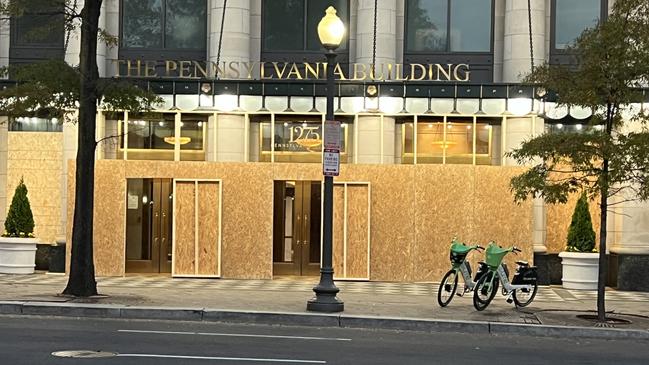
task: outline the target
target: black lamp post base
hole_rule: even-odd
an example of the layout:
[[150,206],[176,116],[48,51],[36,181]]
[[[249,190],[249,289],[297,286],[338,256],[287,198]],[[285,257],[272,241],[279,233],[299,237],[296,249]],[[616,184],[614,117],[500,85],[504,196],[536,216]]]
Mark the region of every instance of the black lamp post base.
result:
[[[344,302],[343,302],[337,298],[335,293],[331,294],[319,293],[317,291],[315,296],[307,302],[307,310],[316,312],[333,313],[340,312],[344,311]],[[338,291],[336,287],[336,292]]]
[[337,298],[336,294],[340,291],[335,285],[333,278],[333,270],[330,268],[321,268],[321,278],[319,284],[313,288],[315,296],[307,302],[307,310],[310,311],[331,313],[344,311],[344,302]]

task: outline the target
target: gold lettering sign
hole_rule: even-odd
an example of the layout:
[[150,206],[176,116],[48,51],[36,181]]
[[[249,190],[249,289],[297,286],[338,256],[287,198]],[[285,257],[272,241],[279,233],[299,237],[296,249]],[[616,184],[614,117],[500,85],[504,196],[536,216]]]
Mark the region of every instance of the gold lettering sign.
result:
[[[146,61],[145,60],[112,60],[115,71],[117,77],[141,77],[148,78],[167,77],[189,79],[244,79],[253,80],[257,79],[266,80],[314,80],[326,78],[327,71],[330,66],[325,62],[308,63],[268,62],[247,62],[225,61],[218,63],[181,60]],[[412,64],[406,65],[398,63],[376,64],[352,63],[348,65],[340,64],[333,65],[334,75],[337,80],[368,81],[445,81],[466,82],[470,81],[471,70],[469,64]]]

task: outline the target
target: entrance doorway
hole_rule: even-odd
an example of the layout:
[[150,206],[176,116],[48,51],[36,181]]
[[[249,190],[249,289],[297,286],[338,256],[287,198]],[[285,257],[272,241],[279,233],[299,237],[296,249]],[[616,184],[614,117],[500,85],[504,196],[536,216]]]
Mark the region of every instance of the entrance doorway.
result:
[[273,275],[318,275],[320,270],[321,228],[321,181],[274,181],[274,211],[273,234]]
[[170,273],[172,256],[172,203],[173,196],[171,179],[127,179],[126,246],[126,272],[137,273]]

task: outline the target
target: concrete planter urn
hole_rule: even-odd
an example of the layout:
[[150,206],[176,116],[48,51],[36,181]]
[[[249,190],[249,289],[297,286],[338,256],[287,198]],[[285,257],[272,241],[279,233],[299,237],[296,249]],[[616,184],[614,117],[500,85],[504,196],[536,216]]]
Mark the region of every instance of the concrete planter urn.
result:
[[562,284],[564,288],[569,289],[592,290],[596,290],[598,281],[598,267],[599,253],[569,252],[562,252],[558,255],[562,260]]
[[26,238],[0,237],[0,273],[5,274],[30,274],[34,273],[36,249],[38,240],[34,238]]

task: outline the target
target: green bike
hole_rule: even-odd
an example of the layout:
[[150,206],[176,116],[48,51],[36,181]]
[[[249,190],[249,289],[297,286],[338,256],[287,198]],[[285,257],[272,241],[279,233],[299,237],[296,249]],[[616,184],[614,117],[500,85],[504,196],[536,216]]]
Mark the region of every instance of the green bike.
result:
[[507,267],[502,261],[509,252],[517,253],[522,251],[516,247],[504,248],[497,245],[492,240],[489,244],[486,250],[486,263],[489,271],[480,278],[475,286],[473,300],[474,307],[479,311],[483,310],[491,303],[501,282],[503,287],[502,292],[507,298],[508,303],[514,302],[517,307],[524,307],[530,304],[533,300],[538,290],[537,275],[536,267],[530,266],[527,262],[521,261],[517,261],[517,270],[510,284],[509,280]]
[[466,260],[467,254],[474,250],[484,250],[484,248],[478,245],[468,246],[460,242],[454,236],[450,250],[450,258],[452,267],[444,276],[439,286],[437,299],[439,306],[444,307],[448,305],[456,293],[458,284],[458,273],[461,275],[464,282],[463,292],[456,295],[460,296],[473,290],[476,283],[482,274],[487,271],[486,263],[480,261],[480,267],[476,275],[475,279],[471,279],[471,270],[470,263]]

